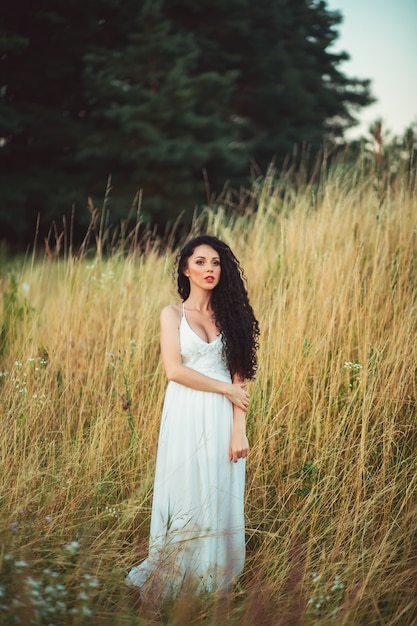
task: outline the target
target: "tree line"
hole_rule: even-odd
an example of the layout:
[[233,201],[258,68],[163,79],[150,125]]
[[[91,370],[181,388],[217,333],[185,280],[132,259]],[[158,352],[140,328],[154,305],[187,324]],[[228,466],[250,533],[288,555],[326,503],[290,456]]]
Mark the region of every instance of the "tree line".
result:
[[308,146],[312,155],[327,142],[336,142],[355,121],[355,111],[373,102],[369,80],[347,77],[339,67],[348,54],[332,52],[331,45],[337,37],[341,14],[329,10],[323,0],[103,0],[37,0],[15,0],[3,9],[0,37],[0,225],[2,238],[20,242],[30,241],[39,214],[42,227],[73,213],[75,231],[82,231],[90,218],[87,203],[100,203],[111,175],[111,187],[106,200],[111,220],[128,219],[129,212],[140,204],[142,219],[161,226],[181,216],[186,221],[198,207],[227,190],[248,186],[252,172],[264,172],[273,159],[279,166],[297,145]]

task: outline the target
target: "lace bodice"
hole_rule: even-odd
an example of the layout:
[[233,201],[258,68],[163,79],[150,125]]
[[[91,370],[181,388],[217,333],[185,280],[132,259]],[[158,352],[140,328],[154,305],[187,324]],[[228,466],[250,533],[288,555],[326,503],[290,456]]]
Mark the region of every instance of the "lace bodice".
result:
[[229,382],[231,381],[230,373],[223,358],[223,347],[221,335],[211,342],[207,342],[197,335],[190,326],[186,318],[185,314],[183,314],[181,320],[179,331],[180,337],[180,344],[182,360],[184,365],[202,373],[217,379]]

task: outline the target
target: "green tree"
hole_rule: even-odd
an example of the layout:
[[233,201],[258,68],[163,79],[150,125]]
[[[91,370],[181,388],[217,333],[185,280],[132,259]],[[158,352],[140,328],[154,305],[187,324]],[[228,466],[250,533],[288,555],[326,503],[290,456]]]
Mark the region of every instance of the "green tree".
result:
[[341,14],[327,9],[324,1],[298,0],[234,0],[229,3],[215,2],[214,11],[212,1],[202,0],[193,7],[191,0],[171,0],[170,10],[187,30],[199,33],[198,39],[202,52],[201,59],[202,67],[221,72],[229,69],[237,72],[238,78],[232,102],[233,113],[241,122],[241,135],[249,155],[265,170],[273,157],[280,163],[292,151],[295,144],[308,144],[314,151],[320,148],[325,140],[332,140],[343,135],[344,131],[355,123],[354,111],[372,102],[369,81],[346,77],[338,68],[339,64],[349,56],[345,53],[332,53],[330,47],[337,37],[337,27],[341,21]]
[[[72,203],[81,199],[82,193],[78,192],[83,175],[74,159],[75,146],[87,132],[86,128],[85,109],[82,83],[83,57],[93,41],[100,38],[100,16],[97,0],[86,0],[81,4],[76,0],[68,0],[58,5],[51,0],[43,0],[33,3],[29,0],[18,0],[8,4],[2,16],[1,59],[0,135],[1,141],[0,156],[1,176],[0,218],[3,236],[24,237],[33,234],[38,212],[46,226],[54,218],[60,218],[65,211],[70,212]],[[105,11],[105,0],[99,9]]]
[[235,141],[234,125],[229,118],[236,74],[232,69],[222,73],[201,67],[198,37],[191,31],[182,29],[167,16],[164,0],[145,0],[136,17],[132,19],[125,43],[121,49],[102,46],[86,56],[84,83],[94,130],[79,148],[78,159],[94,173],[96,182],[104,171],[113,174],[113,192],[110,204],[116,215],[121,213],[139,190],[143,190],[143,212],[155,220],[165,222],[183,211],[190,215],[196,204],[202,204],[207,199],[203,172],[214,162],[226,172],[240,171],[245,164],[246,156],[241,154]]
[[368,81],[348,78],[338,68],[347,55],[331,53],[330,47],[336,37],[341,15],[327,9],[325,2],[308,0],[199,0],[123,0],[69,0],[58,4],[50,0],[17,0],[4,11],[0,36],[0,223],[2,236],[26,237],[30,242],[38,211],[45,225],[76,207],[76,226],[81,227],[90,218],[86,208],[88,195],[98,204],[103,196],[108,176],[112,175],[112,188],[108,205],[113,222],[126,217],[137,192],[143,190],[143,214],[148,219],[163,224],[183,213],[187,220],[196,206],[206,202],[205,179],[215,195],[228,183],[233,187],[248,185],[252,163],[264,172],[273,158],[279,166],[296,144],[310,145],[312,153],[342,135],[354,122],[354,110],[372,102]]

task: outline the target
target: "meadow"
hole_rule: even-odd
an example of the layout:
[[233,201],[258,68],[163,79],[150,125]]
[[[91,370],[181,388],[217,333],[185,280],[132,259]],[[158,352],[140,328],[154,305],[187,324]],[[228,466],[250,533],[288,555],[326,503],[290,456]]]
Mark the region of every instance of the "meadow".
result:
[[254,187],[252,197],[235,212],[209,210],[192,225],[194,234],[204,229],[229,243],[245,269],[250,297],[261,327],[258,376],[252,384],[248,424],[251,449],[247,465],[246,508],[247,558],[244,575],[228,598],[186,596],[170,604],[140,603],[123,582],[128,569],[146,556],[159,421],[166,381],[159,355],[159,310],[177,299],[172,270],[177,250],[172,245],[149,235],[132,246],[116,245],[105,255],[99,234],[83,254],[48,248],[22,259],[3,259],[0,274],[1,307],[0,382],[0,624],[125,625],[287,626],[296,625],[417,625],[417,194],[404,176],[389,184],[359,167],[339,166],[317,185],[307,184],[295,189],[284,174],[272,174]]

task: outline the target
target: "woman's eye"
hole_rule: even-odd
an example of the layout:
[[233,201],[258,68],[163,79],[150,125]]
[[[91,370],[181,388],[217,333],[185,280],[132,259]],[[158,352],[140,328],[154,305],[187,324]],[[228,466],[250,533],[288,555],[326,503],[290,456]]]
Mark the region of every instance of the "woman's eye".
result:
[[202,260],[198,260],[195,262],[199,265],[202,265],[204,262]]

